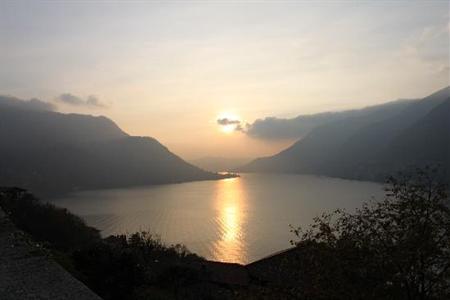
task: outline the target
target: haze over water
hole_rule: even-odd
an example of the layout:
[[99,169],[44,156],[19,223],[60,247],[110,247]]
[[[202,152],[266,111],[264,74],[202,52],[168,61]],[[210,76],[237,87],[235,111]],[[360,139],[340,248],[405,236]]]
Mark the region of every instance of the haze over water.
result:
[[289,241],[294,237],[290,232],[289,224],[306,226],[311,223],[313,217],[323,212],[341,208],[350,210],[361,206],[362,202],[370,200],[371,196],[381,199],[383,195],[382,186],[375,183],[344,180],[332,178],[300,175],[256,174],[244,174],[242,177],[216,181],[208,181],[124,189],[104,190],[82,192],[63,199],[54,200],[57,205],[65,207],[84,218],[88,224],[102,230],[102,235],[129,233],[144,229],[160,236],[165,243],[183,243],[192,251],[208,259],[230,262],[248,263],[289,247]]

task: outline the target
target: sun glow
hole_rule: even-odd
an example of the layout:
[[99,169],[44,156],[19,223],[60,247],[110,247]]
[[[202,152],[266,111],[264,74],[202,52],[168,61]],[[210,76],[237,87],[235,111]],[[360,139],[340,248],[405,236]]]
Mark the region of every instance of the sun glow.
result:
[[229,134],[234,132],[240,126],[241,122],[240,117],[235,114],[227,112],[222,112],[217,118],[217,122],[220,127],[220,130],[224,133]]
[[235,124],[231,124],[229,125],[225,125],[221,126],[221,131],[228,134],[232,133],[236,128],[236,125]]

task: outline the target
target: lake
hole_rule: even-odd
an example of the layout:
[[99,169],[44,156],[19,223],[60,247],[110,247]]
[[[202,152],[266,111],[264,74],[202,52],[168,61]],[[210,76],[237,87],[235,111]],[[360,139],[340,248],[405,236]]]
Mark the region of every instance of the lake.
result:
[[100,229],[103,236],[133,232],[143,230],[159,235],[166,244],[183,243],[192,251],[208,259],[227,262],[248,263],[289,247],[289,241],[294,238],[288,224],[306,226],[311,223],[312,219],[323,212],[341,208],[351,211],[372,198],[382,199],[384,193],[381,185],[375,183],[345,180],[333,178],[302,175],[258,174],[244,174],[240,177],[214,181],[206,181],[131,188],[88,191],[77,193],[61,199],[52,200],[56,205],[68,208],[72,212],[79,215],[90,225]]

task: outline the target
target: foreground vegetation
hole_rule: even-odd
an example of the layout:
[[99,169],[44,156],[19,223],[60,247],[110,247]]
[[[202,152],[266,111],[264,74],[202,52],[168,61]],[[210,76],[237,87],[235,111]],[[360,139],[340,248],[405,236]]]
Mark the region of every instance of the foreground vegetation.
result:
[[385,200],[365,205],[354,214],[339,211],[316,218],[313,225],[304,231],[301,227],[293,230],[298,239],[294,243],[299,250],[294,263],[298,269],[295,293],[300,299],[450,299],[450,212],[446,186],[438,181],[439,175],[436,170],[426,169],[408,174],[401,174],[395,178],[390,178],[387,183]]
[[193,282],[200,274],[194,262],[203,261],[201,257],[191,253],[182,245],[165,246],[160,239],[145,232],[136,233],[129,236],[122,235],[112,236],[102,239],[98,231],[86,225],[82,220],[65,209],[56,207],[51,204],[43,204],[31,194],[21,189],[3,189],[0,193],[0,205],[18,227],[28,233],[46,249],[52,257],[104,299],[129,299],[158,298],[166,299],[175,298],[179,295],[191,297],[187,291],[183,291],[183,286]]
[[295,247],[287,252],[241,268],[250,275],[250,281],[244,286],[240,285],[211,283],[208,279],[212,275],[203,269],[205,260],[189,251],[182,245],[165,246],[158,238],[145,232],[101,238],[98,230],[87,226],[81,219],[64,209],[40,202],[29,193],[20,189],[0,189],[0,205],[16,225],[42,244],[52,257],[104,299],[371,299],[450,299],[450,213],[446,186],[439,182],[436,170],[426,169],[392,178],[387,181],[385,201],[368,203],[354,213],[339,211],[317,217],[309,228],[291,228],[297,239],[291,242]]

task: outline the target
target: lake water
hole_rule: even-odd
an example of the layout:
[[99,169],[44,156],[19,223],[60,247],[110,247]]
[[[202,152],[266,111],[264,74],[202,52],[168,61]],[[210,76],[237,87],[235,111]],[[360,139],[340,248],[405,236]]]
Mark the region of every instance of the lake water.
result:
[[381,200],[383,196],[382,186],[375,183],[344,180],[332,178],[300,175],[256,174],[245,174],[238,178],[233,178],[216,181],[206,181],[122,189],[116,189],[81,192],[62,199],[53,200],[55,204],[66,208],[82,217],[88,224],[101,230],[103,235],[130,233],[140,230],[145,230],[159,235],[166,244],[183,243],[192,251],[208,259],[230,262],[248,263],[289,247],[289,241],[295,237],[290,232],[289,224],[305,226],[311,223],[313,217],[323,212],[341,208],[351,211],[373,197]]

